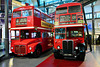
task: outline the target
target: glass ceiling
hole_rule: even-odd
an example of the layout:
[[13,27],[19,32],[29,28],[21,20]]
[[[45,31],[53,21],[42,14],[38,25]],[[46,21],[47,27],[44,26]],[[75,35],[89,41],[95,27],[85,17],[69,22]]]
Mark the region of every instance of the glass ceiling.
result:
[[43,6],[44,1],[45,1],[45,5],[48,5],[56,2],[60,2],[61,0],[40,0],[40,6]]
[[43,6],[44,2],[45,1],[45,5],[49,5],[55,3],[61,4],[62,2],[69,3],[67,2],[72,2],[73,0],[36,0],[39,1],[40,6]]
[[[88,4],[89,1],[92,1],[90,0],[86,1],[88,0],[12,0],[12,2],[15,1],[20,2],[22,4],[26,5],[25,4],[25,3],[29,3],[29,5],[34,6],[38,8],[44,12],[45,13],[46,13],[51,16],[54,16],[57,5],[58,6],[65,3],[74,2],[79,2],[85,4]],[[15,6],[16,8],[16,3],[15,2]],[[19,4],[20,3],[17,4],[18,6]],[[95,1],[97,0],[92,0]],[[83,2],[84,2],[85,3],[83,3]],[[45,5],[44,6],[44,4],[45,4]],[[13,6],[13,8],[14,8],[14,7]]]
[[[14,1],[18,1],[22,3],[22,4],[29,3],[31,5],[36,7],[40,9],[44,12],[48,14],[50,14],[54,12],[56,7],[62,4],[74,1],[75,0],[16,0]],[[44,5],[44,1],[45,3],[45,8]]]
[[[74,1],[72,0],[38,0],[39,2],[39,6],[38,7],[43,11],[48,14],[50,14],[54,12],[55,12],[56,7],[60,5],[66,3]],[[45,3],[45,8],[44,5],[44,1]],[[38,5],[33,5],[36,6]]]

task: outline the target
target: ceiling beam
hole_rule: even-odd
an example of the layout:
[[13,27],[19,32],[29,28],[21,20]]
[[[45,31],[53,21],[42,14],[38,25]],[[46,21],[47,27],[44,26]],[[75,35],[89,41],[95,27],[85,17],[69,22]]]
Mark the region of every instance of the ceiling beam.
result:
[[75,0],[72,2],[79,2],[84,6],[88,5],[89,4],[95,2],[93,1],[98,1],[96,0]]
[[[50,4],[44,6],[46,7],[51,6],[57,4],[59,4],[64,3],[62,4],[67,3],[72,1],[60,1],[62,2],[57,2]],[[39,6],[39,8],[45,7],[43,6]]]
[[86,2],[82,2],[84,3],[81,2],[84,6],[85,6],[98,0],[90,0]]

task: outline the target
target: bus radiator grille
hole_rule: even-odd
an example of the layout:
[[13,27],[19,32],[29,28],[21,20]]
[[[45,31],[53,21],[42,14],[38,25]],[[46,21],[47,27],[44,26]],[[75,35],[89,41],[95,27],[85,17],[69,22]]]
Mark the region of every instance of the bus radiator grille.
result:
[[26,52],[26,50],[25,45],[15,45],[15,53],[20,54],[25,54]]
[[73,52],[73,41],[69,41],[65,40],[67,41],[63,41],[63,53],[66,54],[72,54]]

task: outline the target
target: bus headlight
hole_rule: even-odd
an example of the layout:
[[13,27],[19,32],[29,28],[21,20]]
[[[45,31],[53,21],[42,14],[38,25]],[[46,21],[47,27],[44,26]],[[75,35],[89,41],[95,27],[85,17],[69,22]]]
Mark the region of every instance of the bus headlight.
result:
[[79,47],[75,47],[76,51],[78,48]]
[[57,49],[60,49],[60,46],[57,46]]
[[10,48],[13,49],[13,47]]
[[57,43],[57,41],[54,42]]
[[30,50],[33,50],[31,49],[33,48],[29,47]]

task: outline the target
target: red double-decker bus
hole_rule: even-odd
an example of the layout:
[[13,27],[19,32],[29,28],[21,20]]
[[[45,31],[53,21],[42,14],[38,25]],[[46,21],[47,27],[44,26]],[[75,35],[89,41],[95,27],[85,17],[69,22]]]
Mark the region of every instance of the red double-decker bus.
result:
[[72,59],[78,58],[78,59],[83,61],[85,57],[85,49],[84,34],[84,25],[83,18],[82,5],[79,3],[65,3],[67,4],[63,4],[57,7],[56,10],[55,15],[55,19],[54,34],[54,47],[53,49],[54,53],[54,57],[57,58],[64,58],[62,57],[70,58],[74,58]]
[[52,32],[53,24],[54,20],[50,17],[38,9],[33,6],[22,6],[24,7],[20,7],[13,10],[11,21],[11,30],[10,28],[11,32],[11,51],[15,54],[19,56],[23,56],[29,54],[33,55],[35,57],[39,57],[41,53],[42,52],[46,50],[51,48],[53,43],[53,36]]

